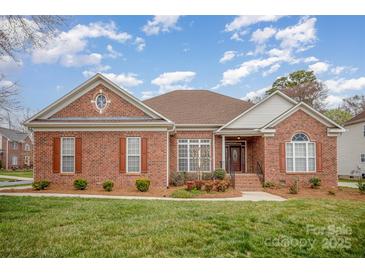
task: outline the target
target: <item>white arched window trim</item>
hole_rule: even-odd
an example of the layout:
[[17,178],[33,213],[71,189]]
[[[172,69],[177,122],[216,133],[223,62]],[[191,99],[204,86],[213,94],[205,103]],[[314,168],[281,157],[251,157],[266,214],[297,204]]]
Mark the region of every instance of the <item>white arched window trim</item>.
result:
[[296,134],[292,137],[291,141],[286,143],[286,171],[289,173],[316,172],[316,146],[315,142],[311,142],[307,134],[301,132]]

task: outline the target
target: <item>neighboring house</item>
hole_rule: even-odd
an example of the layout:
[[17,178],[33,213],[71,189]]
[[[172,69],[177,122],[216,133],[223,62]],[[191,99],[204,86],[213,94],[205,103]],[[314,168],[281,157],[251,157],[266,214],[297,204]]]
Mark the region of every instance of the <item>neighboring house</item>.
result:
[[194,172],[198,170],[209,172],[221,167],[235,175],[236,187],[242,189],[253,189],[261,187],[258,178],[275,182],[290,183],[297,179],[306,181],[314,176],[321,178],[324,185],[337,186],[337,162],[336,157],[337,137],[344,129],[304,103],[298,103],[281,92],[276,92],[254,105],[244,101],[205,90],[177,90],[146,100],[142,102],[100,74],[96,75],[28,120],[25,124],[34,131],[34,172],[35,180],[47,179],[57,183],[70,184],[77,178],[85,178],[93,185],[108,179],[113,180],[117,186],[133,186],[136,178],[141,176],[150,178],[154,187],[167,187],[172,173],[179,171]]
[[0,139],[1,137],[0,146],[0,152],[1,168],[8,169],[19,169],[28,168],[32,167],[33,163],[33,146],[32,141],[29,134],[19,131],[0,127]]
[[344,125],[346,132],[341,135],[338,140],[338,165],[339,175],[347,177],[352,176],[356,177],[361,176],[365,178],[365,111],[362,112],[345,123]]

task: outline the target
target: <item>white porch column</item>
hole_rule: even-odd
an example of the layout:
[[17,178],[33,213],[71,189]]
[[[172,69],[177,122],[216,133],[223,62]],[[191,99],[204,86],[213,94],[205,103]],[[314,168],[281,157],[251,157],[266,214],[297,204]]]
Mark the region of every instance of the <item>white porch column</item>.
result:
[[222,167],[225,171],[226,164],[225,166],[225,137],[226,136],[222,135]]

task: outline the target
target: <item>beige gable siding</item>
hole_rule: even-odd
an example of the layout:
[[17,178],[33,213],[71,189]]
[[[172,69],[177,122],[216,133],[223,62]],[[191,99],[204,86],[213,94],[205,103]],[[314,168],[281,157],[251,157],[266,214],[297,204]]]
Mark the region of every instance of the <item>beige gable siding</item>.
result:
[[294,104],[290,102],[286,99],[279,95],[275,95],[270,98],[253,109],[238,119],[225,128],[235,129],[242,128],[259,128],[265,125],[274,119],[281,114],[285,112],[294,106]]
[[359,167],[360,167],[363,173],[365,173],[365,163],[361,163],[361,154],[365,154],[365,143],[364,130],[365,122],[346,126],[346,132],[341,135],[338,139],[338,167],[339,175],[345,175],[350,176],[352,171]]

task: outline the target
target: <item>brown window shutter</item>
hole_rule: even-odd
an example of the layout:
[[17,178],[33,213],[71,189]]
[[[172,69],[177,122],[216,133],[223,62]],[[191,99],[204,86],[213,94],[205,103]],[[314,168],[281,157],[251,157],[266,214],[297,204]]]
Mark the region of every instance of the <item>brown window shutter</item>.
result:
[[125,173],[126,171],[126,138],[120,138],[120,171],[121,173]]
[[143,173],[147,173],[147,165],[148,167],[147,160],[147,138],[142,138],[141,141],[142,142],[141,146],[142,150],[141,155],[141,172]]
[[318,142],[316,144],[316,158],[317,164],[316,162],[317,169],[316,167],[317,171],[317,172],[321,172],[323,171],[322,156],[322,143]]
[[53,173],[60,173],[60,145],[61,141],[59,137],[55,137],[54,139],[53,137]]
[[280,143],[279,152],[279,160],[280,172],[285,172],[286,170],[286,158],[285,147],[285,143]]
[[82,171],[82,139],[78,137],[79,138],[75,138],[75,172],[77,173],[81,173]]

